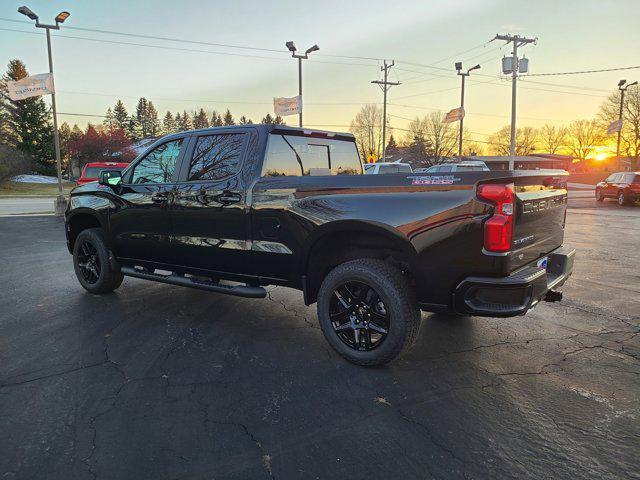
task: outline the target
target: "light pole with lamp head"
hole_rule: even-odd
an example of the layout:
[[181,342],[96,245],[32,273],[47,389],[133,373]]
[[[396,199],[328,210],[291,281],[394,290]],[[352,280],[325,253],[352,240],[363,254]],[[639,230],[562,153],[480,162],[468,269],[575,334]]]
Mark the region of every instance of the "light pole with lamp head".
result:
[[632,83],[628,84],[626,80],[620,80],[618,84],[618,88],[621,93],[618,124],[617,146],[616,151],[616,157],[621,168],[620,151],[621,134],[622,126],[622,122],[624,102],[624,98],[626,90],[631,86],[637,85],[639,83],[636,81]]
[[[51,93],[51,99],[53,122],[54,143],[57,167],[58,185],[58,196],[55,203],[55,213],[58,215],[63,215],[66,201],[62,193],[62,182],[60,148],[57,119],[55,93]],[[70,16],[70,12],[64,11],[60,12],[54,19],[55,25],[40,23],[39,18],[35,13],[26,6],[18,7],[18,12],[26,16],[30,19],[35,21],[36,28],[44,28],[46,31],[49,71],[53,78],[53,67],[50,30],[59,30],[61,24]]]
[[464,104],[465,86],[465,78],[469,76],[471,71],[482,68],[479,64],[467,70],[466,74],[462,70],[462,62],[456,62],[455,66],[458,75],[460,75],[462,79],[461,84],[461,109],[459,131],[459,141],[458,158],[460,159],[462,156],[463,132]]
[[303,127],[302,114],[302,59],[308,59],[308,55],[313,52],[319,50],[318,45],[314,45],[306,50],[304,54],[297,54],[297,49],[293,41],[286,42],[286,46],[291,53],[293,58],[298,58],[298,69],[299,91],[300,102],[299,121],[299,127]]

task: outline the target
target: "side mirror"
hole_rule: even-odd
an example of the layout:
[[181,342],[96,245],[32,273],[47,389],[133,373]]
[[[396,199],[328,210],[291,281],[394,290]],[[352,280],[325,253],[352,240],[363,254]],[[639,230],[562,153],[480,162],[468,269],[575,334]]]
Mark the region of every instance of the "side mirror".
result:
[[118,170],[101,170],[98,183],[101,185],[110,186],[115,186],[120,184],[122,180],[122,172]]

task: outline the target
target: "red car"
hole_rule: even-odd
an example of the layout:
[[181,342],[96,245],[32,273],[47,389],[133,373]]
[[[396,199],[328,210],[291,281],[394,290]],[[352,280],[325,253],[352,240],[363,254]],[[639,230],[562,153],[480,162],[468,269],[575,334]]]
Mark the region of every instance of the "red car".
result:
[[95,162],[86,164],[84,168],[80,177],[78,178],[77,183],[78,186],[83,185],[90,182],[97,181],[100,173],[103,170],[122,170],[128,166],[128,163],[106,162]]
[[596,200],[600,202],[607,198],[616,198],[619,205],[624,205],[629,204],[634,201],[640,200],[640,172],[618,172],[611,175],[603,181],[598,183],[595,190]]

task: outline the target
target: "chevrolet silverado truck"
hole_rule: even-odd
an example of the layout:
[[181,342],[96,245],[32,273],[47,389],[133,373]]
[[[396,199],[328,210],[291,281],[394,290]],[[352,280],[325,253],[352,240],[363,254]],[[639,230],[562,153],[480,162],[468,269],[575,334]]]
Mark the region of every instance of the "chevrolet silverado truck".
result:
[[318,320],[327,341],[341,356],[361,366],[386,364],[411,347],[418,333],[422,311],[507,318],[525,313],[542,300],[560,301],[560,287],[572,273],[575,250],[562,246],[567,205],[566,172],[557,170],[456,172],[452,174],[415,174],[365,175],[353,135],[275,125],[250,125],[204,129],[161,137],[123,171],[102,171],[99,180],[73,189],[65,216],[67,242],[79,284],[94,295],[115,291],[126,276],[244,297],[265,298],[265,285],[279,285],[301,290],[307,305],[317,303]]

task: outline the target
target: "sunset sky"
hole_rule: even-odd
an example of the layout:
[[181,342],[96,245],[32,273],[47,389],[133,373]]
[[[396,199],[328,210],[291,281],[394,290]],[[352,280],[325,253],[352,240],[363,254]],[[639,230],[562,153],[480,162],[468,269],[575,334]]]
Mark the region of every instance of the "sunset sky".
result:
[[[305,124],[344,131],[363,103],[382,101],[382,92],[369,82],[380,77],[379,58],[396,59],[390,78],[404,83],[389,92],[389,113],[392,126],[405,129],[410,119],[436,109],[446,111],[459,105],[459,77],[455,76],[454,62],[462,60],[467,68],[479,63],[483,66],[468,81],[465,125],[479,141],[510,121],[510,83],[500,77],[500,58],[512,48],[499,41],[488,43],[498,32],[538,37],[538,44],[521,49],[530,60],[530,73],[562,72],[640,65],[640,16],[637,1],[502,1],[498,0],[470,1],[307,1],[158,1],[152,2],[112,0],[107,2],[29,0],[26,4],[46,22],[64,9],[72,15],[53,39],[59,112],[102,115],[120,97],[131,111],[140,95],[153,101],[161,116],[168,109],[174,112],[204,107],[209,111],[230,108],[236,118],[244,114],[256,121],[273,110],[272,97],[297,95],[297,66],[283,44],[292,39],[302,51],[316,42],[320,47],[304,65]],[[640,69],[617,72],[525,78],[518,85],[518,126],[567,123],[573,119],[594,117],[599,105],[620,79],[640,80]],[[0,9],[0,61],[3,71],[10,58],[24,59],[31,74],[47,71],[45,38],[30,24],[5,21],[29,21],[15,11],[25,1],[3,0]],[[277,50],[277,52],[158,40],[77,30],[70,27],[97,29]],[[100,122],[100,118],[60,116],[61,121],[85,125],[87,121]],[[90,41],[85,39],[153,45],[161,48]],[[296,117],[287,117],[287,123],[296,124]]]

